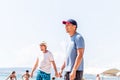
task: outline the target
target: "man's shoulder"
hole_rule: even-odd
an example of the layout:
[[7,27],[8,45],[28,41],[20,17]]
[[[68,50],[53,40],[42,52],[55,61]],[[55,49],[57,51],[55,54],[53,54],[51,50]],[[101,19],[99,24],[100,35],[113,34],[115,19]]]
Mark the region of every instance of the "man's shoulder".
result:
[[83,37],[80,33],[76,33],[74,38],[76,39],[80,38],[84,38]]
[[48,50],[47,55],[52,55],[52,52]]
[[47,50],[48,55],[49,54],[52,54],[51,51]]

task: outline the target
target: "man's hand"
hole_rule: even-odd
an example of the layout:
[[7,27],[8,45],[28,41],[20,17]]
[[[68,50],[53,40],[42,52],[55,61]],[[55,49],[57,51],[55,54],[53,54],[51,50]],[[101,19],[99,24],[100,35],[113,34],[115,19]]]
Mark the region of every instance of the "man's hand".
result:
[[55,76],[58,77],[59,77],[59,76],[58,72],[55,72]]
[[70,80],[74,80],[76,76],[76,70],[72,70],[72,72],[70,74]]
[[60,79],[62,76],[62,74],[63,70],[60,70],[59,75]]
[[31,79],[33,76],[33,71],[30,75]]

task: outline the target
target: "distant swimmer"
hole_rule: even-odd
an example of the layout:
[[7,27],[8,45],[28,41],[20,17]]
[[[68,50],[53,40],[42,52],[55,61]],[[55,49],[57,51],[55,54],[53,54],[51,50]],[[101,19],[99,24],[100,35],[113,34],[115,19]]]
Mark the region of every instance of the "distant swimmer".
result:
[[55,80],[55,77],[52,77],[52,80]]
[[16,72],[14,70],[7,78],[6,80],[9,80],[7,79],[12,80],[17,80],[16,76]]
[[25,80],[29,80],[30,77],[29,70],[26,70],[26,73],[22,75],[22,79]]

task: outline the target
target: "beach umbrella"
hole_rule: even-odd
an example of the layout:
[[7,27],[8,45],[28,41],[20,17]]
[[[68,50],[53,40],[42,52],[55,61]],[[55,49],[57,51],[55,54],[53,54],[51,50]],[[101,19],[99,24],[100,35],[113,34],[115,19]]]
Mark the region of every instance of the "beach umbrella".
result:
[[117,73],[120,72],[120,70],[119,70],[115,68],[111,69],[110,69],[103,72],[100,74],[107,76],[116,76]]

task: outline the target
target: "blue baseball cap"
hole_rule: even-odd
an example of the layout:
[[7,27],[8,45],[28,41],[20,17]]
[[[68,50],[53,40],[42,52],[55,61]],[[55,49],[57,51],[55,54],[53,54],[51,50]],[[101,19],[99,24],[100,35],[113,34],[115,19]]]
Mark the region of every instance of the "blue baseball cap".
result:
[[73,19],[69,19],[66,21],[61,22],[64,24],[69,23],[70,23],[74,25],[76,25],[77,28],[77,22]]

